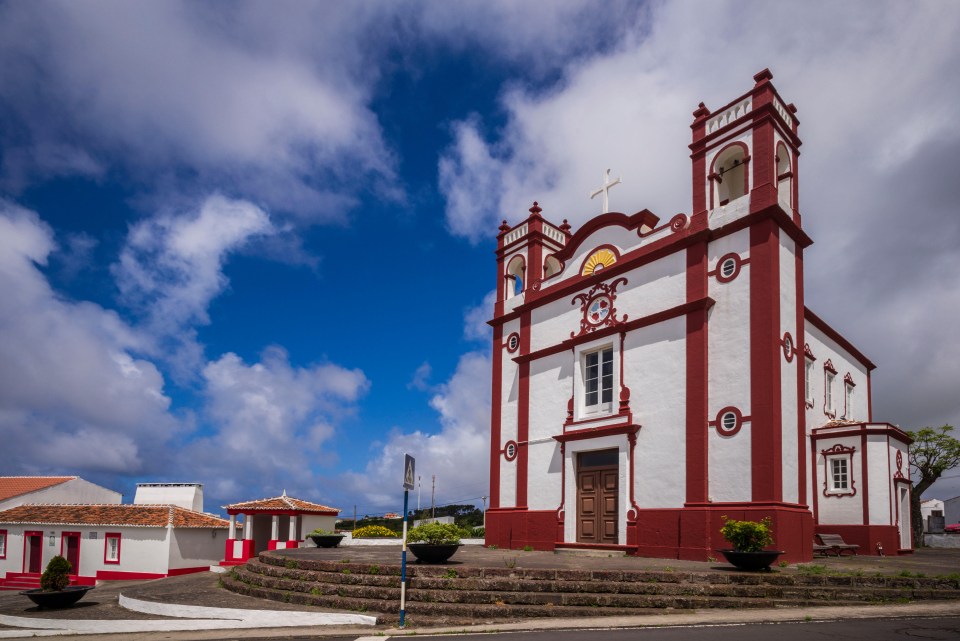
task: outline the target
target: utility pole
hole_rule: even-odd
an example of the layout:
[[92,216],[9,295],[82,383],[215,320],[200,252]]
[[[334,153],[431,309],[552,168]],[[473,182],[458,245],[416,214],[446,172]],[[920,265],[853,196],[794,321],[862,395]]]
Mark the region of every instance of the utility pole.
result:
[[432,477],[431,501],[431,519],[435,519],[435,507],[434,503],[435,491],[435,483],[436,477],[434,474]]

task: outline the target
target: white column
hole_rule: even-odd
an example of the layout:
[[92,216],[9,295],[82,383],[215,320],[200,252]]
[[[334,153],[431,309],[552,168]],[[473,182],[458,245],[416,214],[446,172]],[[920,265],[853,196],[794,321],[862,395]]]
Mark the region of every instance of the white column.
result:
[[271,534],[271,540],[278,541],[279,519],[279,515],[272,515]]
[[296,530],[297,530],[296,526],[297,522],[297,515],[291,514],[289,518],[289,535],[287,540],[290,541],[298,540]]
[[253,540],[253,533],[252,529],[253,521],[253,514],[246,514],[244,522],[244,540]]
[[229,517],[229,528],[228,539],[236,539],[236,515],[232,514]]

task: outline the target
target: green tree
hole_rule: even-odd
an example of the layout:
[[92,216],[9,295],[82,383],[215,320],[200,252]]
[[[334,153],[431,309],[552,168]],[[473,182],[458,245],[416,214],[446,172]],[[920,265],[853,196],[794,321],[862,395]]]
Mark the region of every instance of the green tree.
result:
[[910,462],[912,477],[917,480],[911,495],[911,511],[915,545],[920,546],[923,540],[923,525],[920,505],[923,493],[948,470],[960,464],[960,441],[948,434],[954,429],[949,425],[944,425],[938,428],[925,427],[916,432],[906,432],[914,441],[910,448]]

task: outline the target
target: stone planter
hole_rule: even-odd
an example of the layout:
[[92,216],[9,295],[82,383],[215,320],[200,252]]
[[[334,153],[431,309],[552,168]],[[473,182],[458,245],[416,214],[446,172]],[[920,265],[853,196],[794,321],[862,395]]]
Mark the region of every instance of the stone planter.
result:
[[345,535],[341,534],[332,534],[328,535],[309,535],[309,538],[315,543],[318,548],[330,548],[337,547],[343,539]]
[[461,544],[440,544],[418,543],[410,543],[407,547],[416,557],[418,562],[429,564],[437,564],[444,563],[456,553]]
[[61,591],[44,591],[41,589],[36,589],[21,591],[20,594],[26,596],[42,609],[59,609],[71,606],[78,601],[90,590],[94,589],[94,586],[69,586]]
[[727,561],[739,569],[747,571],[755,571],[768,569],[773,562],[783,553],[783,551],[763,550],[756,552],[747,552],[728,549],[717,550],[722,553]]

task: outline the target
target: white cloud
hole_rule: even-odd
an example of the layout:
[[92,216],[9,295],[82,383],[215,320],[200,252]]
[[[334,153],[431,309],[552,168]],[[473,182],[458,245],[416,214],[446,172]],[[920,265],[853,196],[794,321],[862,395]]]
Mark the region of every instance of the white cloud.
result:
[[491,328],[487,323],[493,316],[494,305],[496,301],[496,290],[492,290],[484,296],[482,301],[478,306],[469,308],[464,315],[464,338],[471,341],[485,342],[489,342],[492,336],[492,332]]
[[254,496],[286,489],[292,494],[321,499],[323,491],[315,482],[325,468],[337,459],[327,445],[339,421],[351,414],[370,384],[362,371],[327,363],[304,367],[292,366],[283,348],[274,346],[265,350],[258,362],[249,365],[233,352],[207,364],[203,370],[204,413],[213,428],[213,433],[185,446],[178,458],[178,467],[186,473],[199,468],[216,480],[213,495],[223,497]]
[[488,494],[489,460],[490,358],[481,352],[469,352],[460,357],[455,373],[440,387],[429,403],[438,412],[441,429],[437,433],[393,431],[382,445],[378,445],[375,454],[362,473],[348,473],[346,479],[354,492],[362,494],[371,506],[386,509],[397,509],[397,493],[388,490],[397,486],[404,454],[409,453],[417,459],[417,474],[424,479],[424,487],[429,489],[431,476],[437,476],[437,503],[459,502]]
[[142,336],[112,312],[90,302],[70,302],[54,291],[39,268],[56,248],[52,232],[33,212],[0,200],[0,336],[0,430],[4,435],[0,466],[11,471],[66,471],[78,468],[129,474],[152,467],[151,454],[169,437],[178,434],[183,427],[167,412],[171,401],[165,394],[163,377],[153,364],[134,355],[146,344]]
[[873,378],[874,417],[912,427],[958,422],[960,402],[955,392],[960,351],[949,320],[960,316],[960,224],[955,211],[960,195],[952,168],[960,148],[960,121],[955,116],[960,84],[950,81],[960,63],[960,10],[940,3],[802,3],[730,2],[663,2],[652,5],[649,23],[637,23],[637,34],[609,52],[567,67],[558,83],[546,90],[512,86],[501,95],[507,122],[496,132],[475,116],[453,124],[454,141],[439,163],[440,188],[447,199],[446,216],[450,231],[473,241],[495,237],[501,216],[516,224],[536,199],[551,222],[568,218],[575,228],[600,211],[587,195],[608,166],[624,181],[611,191],[611,210],[629,213],[648,207],[663,220],[690,208],[689,124],[698,101],[716,109],[752,88],[752,74],[768,66],[784,99],[797,105],[803,144],[799,172],[804,226],[816,243],[805,254],[807,303],[880,365]]
[[202,350],[195,342],[195,326],[209,323],[207,311],[210,302],[226,288],[228,280],[223,271],[228,255],[241,248],[252,239],[272,234],[276,231],[265,211],[248,202],[213,195],[206,198],[197,211],[176,215],[161,214],[134,224],[130,229],[126,244],[113,271],[124,302],[145,317],[145,329],[162,345],[173,343],[181,373],[199,367]]

